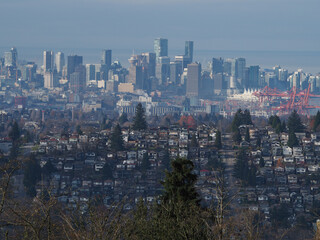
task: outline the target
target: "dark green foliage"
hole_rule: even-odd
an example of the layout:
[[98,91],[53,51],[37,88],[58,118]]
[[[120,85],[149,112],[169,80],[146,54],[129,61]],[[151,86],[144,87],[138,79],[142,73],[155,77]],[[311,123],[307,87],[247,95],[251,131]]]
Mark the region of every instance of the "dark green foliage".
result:
[[293,132],[289,132],[289,136],[288,143],[287,143],[290,148],[291,146],[291,148],[295,146],[299,146],[299,142],[297,138],[295,133]]
[[303,132],[304,130],[304,126],[302,124],[300,117],[296,111],[294,110],[291,114],[288,119],[288,123],[287,123],[289,131],[290,132],[294,132],[292,133],[299,132]]
[[240,143],[242,140],[242,138],[239,130],[237,129],[233,134],[232,139],[233,137],[233,141],[237,144],[241,144]]
[[286,123],[284,119],[281,126],[282,132],[286,131]]
[[25,163],[24,172],[24,176],[23,183],[26,189],[27,196],[34,197],[36,194],[35,186],[38,181],[41,180],[41,168],[40,166],[34,157],[32,157]]
[[111,179],[113,178],[112,169],[108,163],[105,163],[105,164],[101,170],[101,171],[103,178],[104,179],[106,180]]
[[272,117],[271,115],[268,121],[268,124],[272,126],[272,128],[277,132],[275,133],[279,134],[284,131],[286,130],[286,125],[284,120],[281,124],[281,122],[280,118],[276,115],[272,115]]
[[111,140],[111,150],[114,151],[120,151],[124,150],[124,144],[121,129],[119,124],[117,124],[114,128],[112,133]]
[[245,150],[244,149],[240,149],[237,154],[236,162],[234,166],[234,175],[235,177],[240,179],[246,185],[248,185],[255,186],[256,176],[256,169],[254,165],[249,166],[248,157]]
[[19,139],[20,135],[20,131],[18,123],[15,121],[10,132],[9,131],[9,136],[12,140],[14,143]]
[[317,111],[317,113],[315,117],[314,116],[313,131],[316,131],[318,126],[320,125],[320,111]]
[[77,125],[76,130],[77,134],[82,135],[83,133],[81,129],[81,126],[79,125]]
[[232,131],[234,132],[238,129],[240,125],[252,125],[251,114],[250,116],[250,111],[246,109],[245,111],[242,111],[240,108],[236,113],[233,119],[231,127]]
[[164,154],[161,159],[162,164],[164,168],[165,169],[169,170],[170,168],[170,155],[168,149],[166,149]]
[[250,142],[250,137],[249,128],[246,128],[245,141]]
[[290,215],[288,208],[289,206],[285,204],[281,204],[281,205],[273,207],[270,212],[271,217],[273,226],[278,227],[288,227],[289,225],[288,218]]
[[196,192],[195,185],[197,178],[196,174],[193,173],[194,165],[190,160],[179,158],[171,162],[171,171],[166,171],[166,175],[164,180],[162,183],[164,187],[163,199],[164,203],[177,203],[181,202],[185,204],[199,204],[200,201],[198,193]]
[[259,166],[262,167],[266,166],[265,165],[265,162],[263,158],[261,157],[259,162]]
[[150,161],[147,153],[144,153],[143,158],[141,164],[141,170],[142,172],[146,172],[150,167]]
[[218,130],[216,133],[216,137],[214,145],[219,149],[223,148],[222,147],[221,132]]
[[193,147],[198,147],[198,142],[195,134],[193,134],[191,140],[190,146]]
[[207,167],[210,169],[219,170],[223,170],[225,169],[225,165],[221,160],[221,159],[215,156],[213,156],[208,159]]
[[119,123],[122,124],[123,124],[128,121],[127,114],[126,113],[122,113],[122,114],[119,119]]
[[143,108],[141,103],[139,103],[136,108],[136,111],[134,119],[133,128],[135,130],[145,130],[147,127],[147,123],[145,117],[145,113],[144,108]]
[[56,171],[56,169],[51,162],[52,161],[49,161],[43,166],[42,171],[43,175],[46,176],[50,177],[51,174]]

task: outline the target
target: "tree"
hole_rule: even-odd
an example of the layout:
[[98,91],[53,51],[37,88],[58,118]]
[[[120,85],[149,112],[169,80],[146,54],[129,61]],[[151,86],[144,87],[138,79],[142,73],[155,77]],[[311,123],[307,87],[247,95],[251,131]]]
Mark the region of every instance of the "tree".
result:
[[237,129],[238,129],[240,125],[252,125],[252,121],[250,113],[250,111],[246,109],[243,113],[241,109],[238,109],[238,110],[235,115],[232,122],[231,128],[234,133]]
[[292,133],[298,132],[302,132],[304,131],[304,127],[301,121],[300,117],[296,111],[295,109],[291,114],[288,119],[288,123],[287,123],[289,131],[290,132],[294,132]]
[[240,143],[242,139],[241,135],[239,130],[236,130],[233,134],[233,140],[236,144],[240,144]]
[[134,119],[133,128],[135,130],[145,130],[147,127],[147,123],[145,117],[145,113],[144,108],[143,108],[141,103],[139,103],[136,108],[136,111]]
[[103,174],[103,179],[108,180],[106,179],[111,179],[113,178],[112,169],[108,163],[105,163],[102,169],[101,170],[102,176]]
[[221,132],[218,130],[216,133],[216,137],[214,145],[219,149],[223,148],[222,147]]
[[198,142],[195,134],[193,134],[191,140],[190,146],[193,147],[198,147]]
[[81,129],[81,126],[79,125],[77,125],[76,130],[77,134],[82,135],[83,133]]
[[293,132],[289,132],[289,136],[288,143],[287,143],[290,148],[291,146],[291,148],[295,146],[298,146],[299,144],[299,142],[297,138],[295,133]]
[[121,129],[119,124],[117,124],[114,128],[114,129],[111,136],[111,147],[112,151],[120,151],[124,150],[124,144]]
[[126,113],[122,113],[122,114],[119,119],[119,122],[121,125],[128,121],[127,114]]
[[181,202],[185,204],[194,204],[198,205],[200,201],[199,196],[196,190],[195,185],[197,179],[197,175],[193,173],[194,165],[190,160],[178,158],[171,162],[171,167],[172,171],[166,171],[166,175],[164,181],[161,183],[164,187],[164,192],[162,198],[165,203],[174,203]]
[[317,111],[317,113],[315,117],[314,116],[313,131],[316,131],[318,126],[320,125],[320,111]]
[[249,128],[246,128],[245,141],[250,142],[250,137]]
[[151,164],[150,163],[149,156],[148,158],[148,153],[144,153],[143,156],[143,158],[141,164],[141,168],[142,172],[146,172],[150,167]]
[[15,121],[10,132],[9,131],[9,136],[12,140],[14,143],[19,139],[20,135],[20,131],[18,123]]
[[43,166],[42,170],[42,174],[43,172],[44,176],[46,176],[50,177],[51,174],[56,171],[56,169],[53,165],[51,161],[49,161]]
[[166,148],[164,154],[161,159],[162,166],[165,167],[163,168],[169,170],[170,168],[170,154],[168,148]]
[[34,197],[36,194],[35,186],[38,181],[41,180],[41,168],[39,164],[38,164],[36,160],[32,155],[29,160],[26,162],[24,170],[24,176],[23,183],[26,188],[27,195],[31,197]]
[[234,176],[238,178],[244,182],[244,184],[248,184],[252,186],[255,186],[256,180],[256,167],[252,164],[250,167],[249,164],[247,154],[245,150],[244,149],[240,149],[237,154],[236,162],[234,166]]

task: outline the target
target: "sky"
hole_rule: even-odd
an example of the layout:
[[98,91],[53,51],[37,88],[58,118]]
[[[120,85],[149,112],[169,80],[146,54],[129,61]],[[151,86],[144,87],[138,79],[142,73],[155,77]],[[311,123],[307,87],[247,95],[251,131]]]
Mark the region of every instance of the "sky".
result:
[[244,50],[289,51],[293,50],[304,51],[320,51],[320,33],[319,28],[320,20],[318,12],[320,8],[320,0],[0,0],[0,47],[15,47],[66,48],[70,47],[77,48],[145,49],[153,50],[153,38],[161,37],[169,39],[169,49],[182,49],[185,40],[194,40],[196,49],[211,50]]

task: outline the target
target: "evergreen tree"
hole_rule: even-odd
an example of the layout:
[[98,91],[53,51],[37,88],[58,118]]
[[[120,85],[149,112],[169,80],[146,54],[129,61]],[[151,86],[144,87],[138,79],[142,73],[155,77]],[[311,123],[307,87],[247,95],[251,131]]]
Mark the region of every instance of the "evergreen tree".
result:
[[111,137],[111,150],[114,151],[120,151],[124,150],[124,144],[121,129],[119,124],[117,124],[114,128]]
[[294,132],[290,132],[289,135],[288,143],[287,143],[290,148],[291,146],[291,148],[295,146],[298,146],[299,144],[299,142],[297,138],[295,133]]
[[145,117],[145,113],[141,103],[139,103],[136,108],[136,111],[134,119],[133,128],[135,130],[145,130],[147,127],[147,123]]
[[198,142],[195,134],[193,134],[191,140],[190,146],[193,147],[198,147]]
[[278,135],[279,134],[282,132],[282,128],[281,123],[278,123],[278,124],[275,129],[275,131]]
[[14,143],[19,139],[20,135],[20,131],[18,123],[15,121],[10,132],[9,131],[9,136],[12,140]]
[[198,205],[200,201],[199,196],[196,190],[195,185],[197,179],[197,175],[193,173],[194,165],[190,160],[179,158],[171,162],[171,171],[166,171],[166,175],[164,180],[162,183],[164,187],[163,199],[164,203],[174,204],[175,203],[194,204]]
[[238,130],[234,132],[233,135],[233,140],[236,144],[240,144],[240,143],[242,140],[242,138],[239,130]]
[[142,172],[146,172],[150,167],[151,163],[150,165],[150,161],[147,153],[145,153],[144,152],[143,157],[141,164],[141,168]]
[[274,127],[274,129],[280,124],[281,126],[281,122],[280,118],[276,115],[274,115],[273,120],[271,125],[273,129]]
[[43,166],[42,171],[43,175],[49,177],[50,177],[52,173],[56,171],[56,169],[53,165],[51,161],[49,161]]
[[216,137],[214,145],[219,149],[223,148],[222,147],[221,132],[218,130],[216,133]]
[[281,131],[284,132],[286,131],[286,124],[284,119],[281,125]]
[[40,180],[41,180],[41,167],[33,156],[31,156],[29,160],[26,163],[24,169],[24,176],[23,183],[26,189],[26,192],[28,196],[33,197],[36,195],[36,191],[35,187],[37,182]]
[[112,170],[111,166],[107,163],[105,163],[105,164],[101,170],[102,176],[103,174],[103,179],[105,180],[112,179],[113,177]]
[[242,110],[240,109],[238,109],[233,119],[231,127],[233,132],[237,131],[239,127],[242,123],[242,119],[241,114],[242,116]]
[[315,117],[314,118],[313,131],[316,131],[317,128],[320,124],[320,113],[318,110],[317,113]]
[[265,165],[265,162],[263,158],[264,157],[261,157],[259,162],[259,166],[262,167],[266,166]]
[[292,133],[298,132],[302,132],[304,131],[304,127],[301,121],[300,117],[296,111],[295,109],[291,114],[288,119],[288,123],[287,123],[289,131],[290,132],[294,132]]
[[122,113],[122,114],[119,119],[119,122],[121,125],[128,121],[127,114],[126,113]]
[[81,129],[81,127],[82,126],[78,125],[77,124],[76,129],[77,134],[82,135],[83,133]]
[[252,125],[252,121],[250,111],[247,109],[246,109],[243,114],[243,121],[242,119],[243,123],[241,124]]
[[170,168],[170,155],[168,149],[166,149],[164,154],[161,159],[162,165],[164,168],[165,169],[169,170]]
[[245,141],[250,142],[250,137],[249,128],[246,128]]

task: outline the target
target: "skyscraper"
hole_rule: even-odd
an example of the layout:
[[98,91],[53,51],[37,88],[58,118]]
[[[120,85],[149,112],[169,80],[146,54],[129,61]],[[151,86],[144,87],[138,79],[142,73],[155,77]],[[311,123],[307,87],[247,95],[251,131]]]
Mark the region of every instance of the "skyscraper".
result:
[[68,56],[67,67],[67,77],[69,80],[70,74],[71,74],[75,72],[76,67],[83,64],[83,57],[81,56],[74,55],[72,56]]
[[91,64],[86,64],[86,85],[88,85],[91,80],[95,80],[96,78],[96,76],[95,65]]
[[185,44],[185,56],[188,57],[189,61],[189,63],[192,63],[193,61],[193,41],[186,41]]
[[108,66],[106,67],[110,67],[112,63],[112,50],[103,50],[102,53],[101,64],[106,65]]
[[86,70],[85,66],[81,65],[79,65],[75,67],[75,71],[71,74],[70,75],[70,88],[73,92],[77,93],[82,91],[85,86],[86,76]]
[[168,39],[158,38],[154,40],[154,51],[156,54],[156,62],[159,63],[159,57],[168,56]]
[[258,66],[250,66],[248,72],[248,87],[251,88],[256,88],[261,87],[263,86],[259,86],[259,80],[260,72],[259,74],[260,67]]
[[137,63],[139,63],[138,57],[137,55],[133,55],[128,61],[130,62],[129,72],[128,79],[128,83],[132,83],[135,85],[136,89],[143,89],[143,82],[144,84],[143,77],[142,66],[141,66]]
[[55,55],[55,62],[58,75],[59,74],[61,74],[64,66],[65,65],[65,61],[64,54],[65,53],[59,52]]
[[223,66],[224,62],[222,58],[212,58],[211,73],[213,74],[222,73],[224,72],[224,68]]
[[49,72],[54,70],[54,55],[53,51],[44,51],[43,54],[43,62],[44,72]]
[[187,65],[187,76],[186,91],[186,95],[189,97],[198,97],[199,95],[201,75],[201,64],[199,63],[192,63]]
[[170,77],[170,59],[171,58],[163,56],[165,57],[159,57],[159,62],[156,67],[156,77],[159,81],[159,85],[166,85]]
[[11,51],[5,52],[4,56],[5,60],[5,66],[8,67],[17,67],[17,63],[18,57],[17,49],[14,47],[9,50]]

